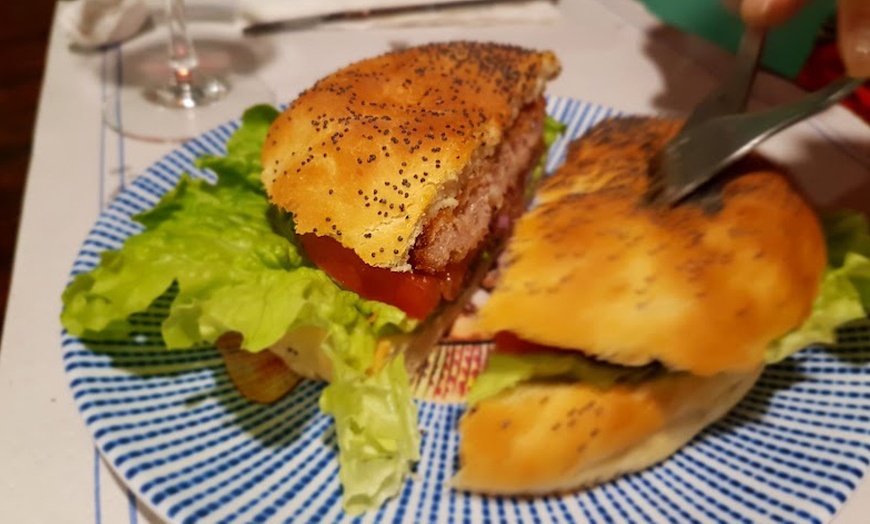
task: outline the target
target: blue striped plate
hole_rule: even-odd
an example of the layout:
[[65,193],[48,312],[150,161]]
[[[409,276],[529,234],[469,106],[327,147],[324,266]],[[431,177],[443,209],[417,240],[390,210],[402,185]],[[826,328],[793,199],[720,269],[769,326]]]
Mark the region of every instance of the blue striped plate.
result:
[[[753,391],[722,421],[710,427],[671,459],[653,468],[579,494],[528,499],[475,496],[451,491],[446,484],[457,466],[457,422],[464,409],[460,401],[463,378],[478,369],[486,350],[472,344],[446,345],[425,385],[419,385],[420,425],[423,430],[422,459],[397,499],[354,520],[341,513],[334,435],[328,418],[318,412],[317,401],[322,385],[308,381],[273,406],[254,405],[239,396],[229,380],[216,350],[162,351],[158,323],[168,304],[159,302],[136,318],[141,330],[134,338],[102,344],[96,352],[64,333],[63,356],[75,401],[104,458],[139,498],[167,521],[221,523],[358,521],[363,522],[679,522],[826,522],[839,510],[867,472],[870,455],[870,328],[843,330],[842,344],[833,350],[809,348],[788,361],[769,368]],[[161,159],[112,202],[89,234],[73,266],[73,274],[93,268],[101,250],[119,247],[124,239],[140,229],[128,217],[154,205],[184,171],[203,177],[212,177],[193,168],[192,159],[204,153],[220,154],[237,123],[229,123],[188,143]],[[548,166],[551,170],[564,160],[566,142],[614,111],[575,100],[553,97],[548,100],[549,114],[568,124],[568,135],[555,145]]]

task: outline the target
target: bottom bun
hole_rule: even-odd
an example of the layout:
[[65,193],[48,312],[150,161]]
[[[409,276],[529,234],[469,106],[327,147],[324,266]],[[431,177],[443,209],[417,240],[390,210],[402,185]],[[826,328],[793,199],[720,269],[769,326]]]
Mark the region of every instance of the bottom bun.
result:
[[750,373],[735,373],[704,377],[682,374],[668,374],[639,384],[615,386],[605,390],[581,383],[532,383],[521,385],[477,404],[464,415],[459,424],[460,442],[460,469],[452,481],[454,488],[490,494],[540,494],[580,489],[610,480],[620,475],[649,467],[670,456],[707,426],[723,416],[749,391],[760,375],[760,368]]

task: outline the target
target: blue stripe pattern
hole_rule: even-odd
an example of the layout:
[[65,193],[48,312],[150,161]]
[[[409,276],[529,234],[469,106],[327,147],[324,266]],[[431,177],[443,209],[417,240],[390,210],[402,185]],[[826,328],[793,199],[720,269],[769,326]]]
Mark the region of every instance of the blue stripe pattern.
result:
[[[105,194],[105,150],[106,126],[104,122],[100,127],[99,142],[99,156],[98,163],[99,167],[98,178],[98,202],[99,210],[102,211]],[[101,524],[102,518],[100,469],[101,461],[98,448],[94,448],[94,455],[93,481],[94,493],[94,515],[96,524]],[[107,54],[103,53],[101,57],[101,82],[100,107],[103,107],[107,99],[106,89],[107,59]],[[78,261],[73,266],[73,275],[79,272],[77,267]],[[80,260],[83,256],[80,254],[78,258]],[[87,245],[87,239],[84,244]],[[64,343],[63,347],[67,347]]]
[[[825,522],[838,511],[866,473],[870,458],[870,330],[865,325],[842,330],[842,345],[832,349],[813,347],[766,371],[755,389],[723,420],[711,426],[674,457],[654,467],[579,494],[526,498],[480,496],[452,491],[448,483],[458,464],[456,427],[465,407],[459,404],[419,401],[423,457],[398,497],[377,510],[353,519],[341,512],[335,437],[329,418],[318,412],[317,401],[322,385],[306,381],[290,395],[269,407],[250,403],[237,394],[213,348],[169,352],[162,347],[159,322],[169,303],[164,299],[136,319],[137,333],[128,340],[81,340],[63,333],[63,360],[74,399],[100,451],[134,493],[170,522],[507,522]],[[128,236],[142,230],[129,217],[154,205],[184,173],[214,181],[214,173],[197,170],[192,164],[197,155],[224,153],[224,144],[239,124],[233,121],[191,141],[157,162],[130,184],[107,207],[84,242],[71,274],[93,269],[103,250],[118,248]],[[567,124],[567,134],[554,145],[546,167],[550,172],[564,161],[568,141],[617,111],[571,99],[549,97],[548,114]],[[131,522],[136,520],[136,500],[130,498]],[[99,484],[95,485],[99,521]]]

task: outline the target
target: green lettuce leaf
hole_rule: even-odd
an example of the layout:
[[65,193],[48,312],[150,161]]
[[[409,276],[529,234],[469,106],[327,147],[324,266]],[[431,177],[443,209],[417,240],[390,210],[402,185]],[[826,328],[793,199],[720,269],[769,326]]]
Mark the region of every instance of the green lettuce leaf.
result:
[[849,210],[841,210],[824,214],[821,218],[822,227],[825,235],[829,267],[837,268],[843,265],[847,254],[856,253],[870,258],[870,226],[867,219],[863,214]]
[[184,175],[174,189],[165,195],[155,207],[134,217],[144,230],[128,238],[120,250],[103,253],[98,267],[75,277],[63,294],[62,324],[72,335],[94,339],[125,337],[131,335],[130,315],[146,310],[154,300],[174,290],[168,314],[160,328],[167,348],[186,348],[213,343],[225,332],[240,332],[245,350],[260,351],[277,342],[288,331],[302,327],[319,327],[326,332],[322,347],[334,366],[333,382],[322,393],[322,409],[335,419],[346,508],[355,511],[372,508],[397,492],[417,455],[420,439],[416,424],[416,413],[402,359],[392,360],[375,372],[374,354],[379,340],[391,334],[412,331],[417,324],[396,307],[364,299],[337,286],[325,273],[311,266],[294,243],[291,218],[271,207],[260,182],[260,151],[270,123],[279,113],[272,107],[258,106],[246,111],[241,126],[228,142],[226,156],[200,158],[197,165],[213,170],[219,176],[216,185]]
[[866,290],[870,282],[870,259],[851,252],[846,257],[842,266],[838,268],[828,268],[824,274],[819,293],[814,301],[811,314],[802,325],[774,342],[766,349],[765,360],[768,364],[781,361],[803,348],[813,344],[832,344],[836,342],[836,329],[847,322],[865,317],[870,306],[869,302],[863,301],[855,283],[863,281]]
[[258,105],[250,108],[243,114],[241,127],[230,137],[226,145],[227,151],[227,156],[209,156],[198,159],[197,165],[201,168],[210,168],[216,171],[226,170],[245,175],[246,180],[259,192],[264,192],[260,178],[261,170],[261,149],[270,125],[279,114],[277,109],[269,105]]
[[334,358],[333,380],[320,397],[320,409],[334,418],[338,442],[341,453],[339,457],[339,477],[344,490],[343,507],[350,514],[358,514],[366,510],[380,506],[385,500],[399,492],[411,464],[419,460],[420,435],[417,426],[417,412],[404,363],[405,359],[401,356],[389,362],[375,374],[369,375],[355,367],[344,365],[340,358]]
[[867,219],[861,214],[850,211],[839,211],[822,217],[822,223],[827,245],[828,263],[809,317],[801,326],[772,343],[765,352],[765,361],[769,364],[779,362],[803,348],[813,344],[831,344],[836,342],[836,331],[838,327],[848,322],[866,317],[870,309],[870,236]]
[[557,120],[546,114],[544,123],[543,140],[548,149],[558,138],[560,136],[566,132],[567,125],[558,120]]
[[524,382],[535,380],[555,379],[584,382],[600,389],[606,389],[617,383],[627,383],[643,380],[661,371],[660,366],[649,366],[633,368],[608,364],[592,360],[579,353],[537,351],[517,354],[494,351],[489,354],[485,369],[476,378],[467,396],[467,402],[471,405]]
[[550,146],[566,131],[567,125],[546,114],[544,123],[543,138],[545,149],[532,172],[526,190],[526,195],[527,199],[531,199],[535,192],[540,181],[544,175]]

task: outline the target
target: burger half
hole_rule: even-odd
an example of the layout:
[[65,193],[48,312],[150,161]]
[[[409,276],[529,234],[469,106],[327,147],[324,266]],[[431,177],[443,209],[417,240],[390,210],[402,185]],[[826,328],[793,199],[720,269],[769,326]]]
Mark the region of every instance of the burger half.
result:
[[461,467],[453,481],[457,488],[487,493],[510,494],[552,493],[587,487],[657,463],[677,451],[705,427],[723,416],[750,390],[765,366],[813,343],[833,342],[837,325],[865,316],[870,307],[870,245],[866,223],[841,214],[824,223],[780,168],[757,158],[735,165],[714,184],[676,208],[651,205],[649,167],[654,156],[678,130],[679,122],[645,118],[621,118],[604,121],[571,145],[566,163],[541,186],[534,209],[519,220],[503,260],[497,287],[480,312],[481,328],[495,334],[495,348],[469,396],[469,408],[459,423]]
[[103,252],[97,267],[77,274],[65,291],[62,321],[68,332],[92,342],[135,338],[140,315],[161,297],[170,304],[160,327],[167,348],[217,344],[233,383],[249,398],[268,403],[287,393],[303,376],[329,380],[320,398],[321,409],[335,419],[345,509],[353,513],[376,506],[397,492],[419,453],[419,431],[406,368],[420,361],[461,306],[476,276],[484,274],[517,215],[524,209],[526,186],[544,151],[547,124],[542,95],[547,82],[558,74],[560,65],[553,54],[492,43],[453,42],[410,48],[354,63],[328,76],[303,93],[282,113],[263,105],[249,110],[227,145],[227,156],[199,158],[198,165],[217,174],[217,184],[185,177],[150,210],[133,218],[143,228],[127,239],[120,250]]

